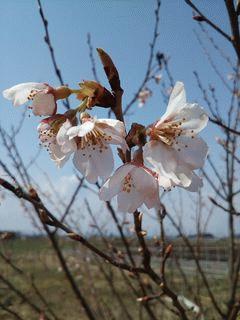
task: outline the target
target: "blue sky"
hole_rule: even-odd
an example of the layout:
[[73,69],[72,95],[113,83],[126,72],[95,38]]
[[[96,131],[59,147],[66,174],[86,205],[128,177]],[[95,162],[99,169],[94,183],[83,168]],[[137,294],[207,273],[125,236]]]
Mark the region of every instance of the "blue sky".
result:
[[[72,87],[76,87],[78,82],[84,79],[92,79],[91,64],[88,56],[87,33],[91,33],[93,46],[103,48],[111,55],[119,70],[125,93],[123,103],[127,103],[136,91],[145,73],[149,52],[149,45],[153,33],[155,0],[42,0],[43,9],[49,22],[49,29],[52,43],[54,47],[57,61],[61,69],[64,81]],[[58,85],[58,81],[54,73],[48,50],[43,40],[44,32],[42,23],[37,8],[37,2],[33,0],[12,0],[0,2],[0,39],[1,53],[0,66],[1,74],[0,91],[18,83],[32,81],[47,82],[53,85]],[[175,79],[183,81],[186,87],[188,101],[197,101],[204,105],[193,74],[194,69],[198,71],[206,88],[211,83],[215,85],[221,109],[225,111],[225,105],[230,101],[221,83],[213,71],[197,40],[193,30],[199,30],[195,21],[193,22],[191,9],[181,0],[162,1],[160,13],[160,34],[156,48],[170,56],[171,69]],[[159,85],[153,84],[151,88],[154,94],[145,107],[139,110],[137,104],[133,107],[134,115],[127,118],[128,126],[133,121],[149,124],[162,114],[165,109]],[[0,207],[1,221],[0,229],[11,229],[25,231],[30,231],[31,227],[27,219],[21,212],[16,205],[9,209],[9,200],[5,200]],[[23,131],[18,141],[20,150],[24,158],[27,162],[37,150],[38,146],[36,128],[39,118],[30,117],[26,119]],[[197,0],[196,4],[228,32],[229,28],[225,13],[223,1],[207,0],[201,1]],[[40,156],[38,162],[43,170],[49,173],[56,185],[66,177],[71,177],[73,170],[70,161],[62,171],[57,170],[49,159],[47,154],[44,150]],[[6,128],[17,122],[22,109],[16,109],[12,107],[10,102],[5,100],[0,96],[0,122]],[[215,149],[215,136],[220,133],[210,124],[203,134],[210,146],[210,152]],[[229,70],[213,49],[208,45],[210,53],[214,55],[214,61],[219,67],[227,81]],[[226,41],[213,32],[214,38],[218,45],[232,58],[234,53]],[[224,220],[224,214],[218,212],[222,218],[212,222],[215,234],[225,234]],[[192,214],[188,200],[186,200],[186,231],[193,231]],[[102,68],[95,55],[98,75],[103,83],[107,84]],[[32,174],[39,179],[43,179],[36,168],[32,168]],[[97,116],[105,116],[105,112],[97,109]],[[72,100],[72,108],[76,105],[78,101]],[[217,159],[219,153],[214,152],[213,156]],[[204,192],[210,192],[206,186]]]

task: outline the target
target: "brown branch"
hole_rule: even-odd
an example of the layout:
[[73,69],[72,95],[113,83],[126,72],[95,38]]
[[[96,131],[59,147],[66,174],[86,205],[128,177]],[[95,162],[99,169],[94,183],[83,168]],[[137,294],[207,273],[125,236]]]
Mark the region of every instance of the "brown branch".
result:
[[[37,313],[39,315],[41,314],[42,310],[36,305],[22,292],[16,287],[8,280],[1,274],[0,275],[0,280],[10,289],[25,302],[31,307],[33,311]],[[50,320],[49,317],[46,316],[46,320]]]
[[184,235],[181,229],[174,220],[168,212],[167,211],[167,216],[173,225],[179,233],[182,238],[189,249],[194,260],[196,264],[198,271],[200,274],[202,278],[204,284],[207,290],[208,294],[215,309],[222,318],[224,318],[225,315],[224,314],[220,308],[217,302],[204,272],[197,257],[191,244],[187,237]]
[[33,204],[38,210],[43,210],[46,215],[47,220],[43,222],[56,227],[66,232],[65,233],[72,239],[79,242],[101,257],[106,261],[110,263],[115,266],[131,272],[138,273],[146,273],[145,269],[138,267],[133,267],[124,263],[119,262],[114,260],[110,257],[101,251],[93,245],[80,235],[76,233],[68,227],[63,224],[53,216],[49,210],[44,206],[39,198],[37,200],[33,198],[28,194],[21,189],[20,188],[16,188],[4,179],[0,179],[0,184],[1,186],[15,194],[18,198],[22,198]]
[[184,0],[186,4],[190,6],[194,11],[196,11],[201,18],[202,20],[200,21],[203,21],[207,23],[208,24],[220,34],[229,41],[232,42],[232,41],[231,37],[220,28],[220,27],[215,24],[209,19],[195,6],[191,0]]
[[91,41],[91,35],[89,32],[87,35],[87,42],[89,50],[89,55],[91,63],[92,72],[95,80],[98,82],[99,82],[99,80],[97,74],[95,61],[93,53],[93,49]]
[[[120,80],[118,71],[109,55],[105,53],[102,49],[97,49],[109,82],[115,96],[116,102],[115,108],[111,108],[117,119],[124,122],[124,119],[122,109],[122,97],[123,91],[120,84]],[[148,274],[149,277],[156,283],[160,285],[162,282],[161,278],[159,277],[151,267],[150,263],[151,261],[151,255],[145,242],[144,236],[143,232],[141,228],[141,215],[137,210],[134,215],[135,230],[140,244],[142,248],[143,256],[143,263],[144,267],[143,272]],[[182,320],[187,320],[188,318],[184,309],[178,299],[177,295],[165,284],[162,288],[163,292],[171,298],[173,304],[177,309]],[[126,160],[127,162],[131,161],[131,153],[126,151]],[[74,239],[81,241],[80,235],[73,235]],[[160,8],[160,1],[157,2]]]
[[[41,214],[42,213],[39,209],[38,205],[34,204],[33,205],[38,215],[49,238],[56,253],[58,258],[67,278],[76,297],[80,303],[80,304],[83,308],[87,316],[90,320],[96,320],[95,316],[86,299],[78,287],[68,267],[65,259],[58,245],[56,238],[51,233],[47,225],[44,221]],[[33,193],[36,200],[41,203],[41,201],[35,191]],[[52,222],[52,221],[48,223],[51,225],[58,226]],[[51,216],[51,219],[53,219],[53,216]]]
[[137,235],[138,239],[139,242],[141,247],[142,253],[143,258],[142,263],[147,271],[151,269],[150,263],[151,265],[151,254],[147,246],[144,238],[145,234],[145,233],[142,229],[142,213],[135,211],[134,214],[134,219],[135,231]]
[[161,2],[160,0],[156,0],[157,6],[156,4],[155,15],[155,20],[152,43],[151,41],[150,45],[150,49],[149,58],[148,60],[146,72],[143,80],[137,91],[130,102],[127,104],[124,110],[123,115],[127,115],[126,114],[134,103],[135,103],[138,98],[139,94],[146,85],[148,81],[152,78],[151,74],[155,48],[156,47],[157,39],[159,35],[158,31],[159,27],[159,20]]
[[238,57],[238,61],[240,64],[240,37],[239,28],[238,15],[235,9],[233,0],[225,0],[225,4],[227,9],[230,22],[231,25],[232,35],[231,41]]
[[[37,0],[38,4],[39,13],[41,17],[43,24],[45,32],[44,40],[48,47],[53,65],[57,78],[58,78],[61,85],[64,85],[64,82],[62,76],[61,71],[57,64],[55,54],[54,49],[52,45],[48,28],[48,21],[45,16],[41,2],[41,0]],[[64,105],[66,109],[70,109],[70,106],[69,101],[67,98],[64,102]]]
[[[71,209],[72,205],[73,205],[80,190],[83,184],[84,180],[84,178],[82,178],[79,183],[72,196],[66,208],[64,213],[60,219],[60,221],[62,224],[69,213]],[[54,235],[57,232],[58,228],[56,228],[53,232]]]
[[209,197],[210,201],[216,206],[223,210],[224,211],[232,215],[239,216],[240,216],[240,212],[236,212],[235,209],[232,208],[231,210],[227,208],[226,208],[220,204],[214,199],[211,197]]
[[212,123],[216,124],[222,128],[226,131],[230,131],[228,132],[238,135],[240,135],[240,131],[234,129],[224,124],[221,120],[212,118],[213,117],[209,117],[209,119]]
[[24,320],[21,316],[14,311],[9,308],[2,303],[0,301],[0,307],[5,311],[13,316],[15,316],[13,317],[19,320]]
[[[49,305],[46,300],[37,287],[34,282],[32,275],[31,276],[31,283],[32,287],[37,295],[43,303],[49,312],[53,317],[55,320],[59,319],[58,318],[55,314],[51,309]],[[27,276],[23,271],[24,270],[19,269],[12,261],[1,252],[0,251],[0,255],[3,260],[16,272],[22,276],[24,276],[26,280],[29,280],[28,274]]]
[[67,235],[72,239],[79,242],[89,249],[102,258],[107,262],[108,262],[114,266],[134,273],[146,273],[146,270],[142,268],[138,267],[133,267],[125,263],[122,263],[115,260],[98,249],[90,243],[84,238],[81,235],[71,232]]
[[[131,320],[133,319],[131,315],[127,309],[127,308],[121,296],[117,290],[114,284],[114,282],[113,280],[106,271],[102,265],[100,261],[99,262],[97,256],[96,259],[97,263],[98,261],[98,266],[101,272],[104,276],[109,285],[110,288],[113,294],[116,298],[126,317],[126,319]],[[125,317],[124,318],[125,320]]]

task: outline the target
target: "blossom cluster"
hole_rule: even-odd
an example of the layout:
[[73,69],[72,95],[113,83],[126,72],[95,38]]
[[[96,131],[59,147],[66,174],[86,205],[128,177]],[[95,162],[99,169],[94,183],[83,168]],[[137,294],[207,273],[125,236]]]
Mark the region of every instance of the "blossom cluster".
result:
[[[133,212],[143,204],[148,208],[156,208],[160,205],[159,188],[169,190],[173,187],[178,186],[194,192],[199,190],[202,185],[202,179],[196,174],[196,170],[203,167],[208,151],[207,144],[197,135],[208,123],[208,117],[205,111],[198,104],[187,102],[183,83],[177,82],[172,91],[165,114],[152,124],[135,131],[145,138],[134,146],[129,141],[124,122],[114,119],[98,119],[86,112],[96,105],[112,104],[112,94],[99,84],[93,81],[86,81],[80,85],[80,90],[73,90],[65,86],[54,88],[45,83],[25,83],[17,85],[2,92],[5,98],[13,101],[14,106],[18,106],[30,101],[33,114],[37,116],[47,116],[40,123],[37,129],[39,135],[40,143],[48,149],[51,159],[61,168],[72,155],[74,167],[79,170],[89,183],[95,183],[101,178],[103,183],[99,193],[100,199],[108,201],[117,196],[119,210],[125,212]],[[82,102],[78,108],[69,110],[63,114],[58,113],[57,100],[66,98],[74,93]],[[126,155],[121,157],[124,163],[112,174],[114,167],[114,158],[111,145],[118,146],[119,154]],[[134,150],[132,159],[126,156]]]

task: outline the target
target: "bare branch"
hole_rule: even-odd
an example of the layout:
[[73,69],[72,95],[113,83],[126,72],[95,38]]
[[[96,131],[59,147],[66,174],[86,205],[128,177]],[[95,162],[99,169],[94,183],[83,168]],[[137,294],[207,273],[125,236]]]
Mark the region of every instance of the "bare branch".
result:
[[[41,0],[37,0],[39,9],[39,13],[41,17],[43,24],[45,32],[45,35],[44,40],[47,45],[49,49],[51,58],[56,75],[61,85],[64,85],[64,83],[61,72],[60,68],[58,66],[56,61],[54,49],[52,45],[48,28],[48,21],[45,16],[44,13],[41,2]],[[64,103],[64,105],[66,109],[70,109],[70,106],[69,101],[67,98]]]
[[229,41],[231,42],[232,41],[230,36],[226,33],[218,26],[215,24],[209,19],[195,6],[191,0],[184,0],[186,4],[190,6],[196,13],[198,13],[202,20],[200,21],[203,21],[207,23],[208,24],[220,34]]

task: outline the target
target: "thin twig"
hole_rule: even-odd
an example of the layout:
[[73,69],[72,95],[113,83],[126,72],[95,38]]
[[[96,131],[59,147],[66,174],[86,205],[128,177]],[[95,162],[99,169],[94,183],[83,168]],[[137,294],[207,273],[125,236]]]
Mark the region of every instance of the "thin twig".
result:
[[[55,54],[54,49],[52,45],[48,28],[48,21],[45,16],[41,2],[41,0],[37,0],[38,3],[39,13],[41,17],[43,24],[45,32],[45,35],[44,40],[47,45],[49,49],[51,58],[56,75],[61,85],[64,85],[64,82],[62,76],[61,71],[57,64]],[[70,109],[70,106],[69,101],[67,98],[63,103],[66,109]]]

